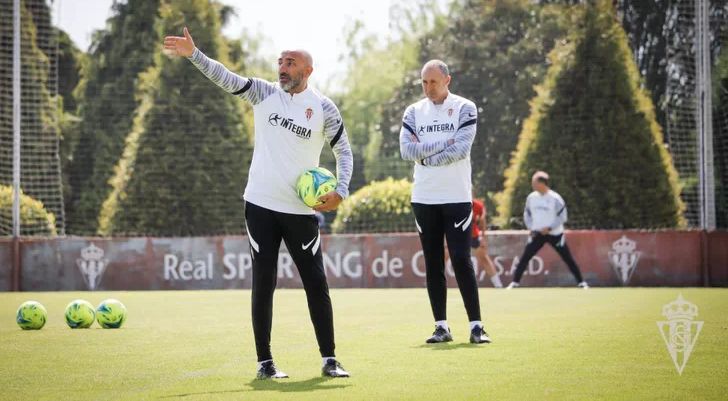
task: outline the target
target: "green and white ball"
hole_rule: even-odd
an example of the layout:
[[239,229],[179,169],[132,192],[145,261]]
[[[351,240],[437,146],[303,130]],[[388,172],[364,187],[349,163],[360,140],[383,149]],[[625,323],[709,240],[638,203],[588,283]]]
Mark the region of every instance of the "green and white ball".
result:
[[127,310],[123,303],[115,299],[108,299],[101,302],[96,310],[96,318],[99,324],[103,328],[120,328],[126,319]]
[[70,328],[74,329],[81,328],[87,328],[91,326],[95,319],[95,310],[92,304],[85,300],[77,299],[68,304],[65,310],[65,316],[66,322]]
[[337,179],[330,171],[322,167],[319,167],[307,170],[299,176],[296,185],[297,194],[307,206],[312,207],[322,204],[317,198],[336,189],[337,183]]
[[47,318],[47,312],[44,306],[38,302],[34,301],[27,301],[20,305],[17,311],[16,320],[17,324],[24,330],[39,330],[45,325]]

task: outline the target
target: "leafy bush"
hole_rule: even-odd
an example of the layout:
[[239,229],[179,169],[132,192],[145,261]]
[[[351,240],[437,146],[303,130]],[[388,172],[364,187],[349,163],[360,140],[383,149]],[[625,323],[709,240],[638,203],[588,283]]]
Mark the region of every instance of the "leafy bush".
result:
[[332,225],[332,232],[337,233],[350,233],[367,232],[371,233],[394,232],[405,232],[414,230],[414,219],[410,203],[411,197],[412,184],[405,179],[397,180],[388,177],[386,180],[373,182],[357,191],[343,202],[339,207],[337,216]]
[[[21,193],[21,204],[20,208],[21,230],[21,235],[55,236],[57,233],[55,225],[55,216],[46,210],[42,202]],[[0,219],[8,222],[12,222],[12,207],[13,203],[12,194],[12,187],[4,185],[0,185]]]

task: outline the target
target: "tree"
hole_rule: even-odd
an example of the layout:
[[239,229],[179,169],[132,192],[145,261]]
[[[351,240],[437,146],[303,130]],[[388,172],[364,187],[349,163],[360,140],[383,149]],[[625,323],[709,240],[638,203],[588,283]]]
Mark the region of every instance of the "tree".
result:
[[553,175],[556,188],[569,204],[571,227],[598,228],[680,227],[684,225],[677,176],[663,142],[662,132],[656,121],[652,103],[646,92],[640,88],[640,78],[631,54],[624,31],[616,21],[611,5],[605,0],[584,7],[583,18],[579,28],[572,34],[569,41],[553,50],[550,55],[552,65],[531,106],[531,114],[523,126],[516,152],[506,173],[505,190],[498,195],[499,219],[508,224],[513,216],[520,216],[525,198],[530,191],[530,176],[536,170],[545,169]]
[[[126,147],[111,180],[113,188],[103,205],[99,218],[99,233],[103,235],[138,233],[157,235],[201,235],[240,232],[243,224],[243,209],[239,199],[245,181],[249,158],[248,139],[244,128],[238,99],[221,91],[185,59],[167,57],[156,46],[153,65],[140,77],[141,102],[136,112],[133,128],[126,140]],[[194,35],[196,45],[210,57],[228,64],[228,44],[220,34],[220,18],[217,4],[204,0],[186,0],[163,5],[158,32],[181,32],[186,25]]]
[[[43,203],[21,192],[20,197],[20,236],[53,236],[57,235],[55,216],[44,207]],[[13,198],[12,194],[13,192],[12,187],[7,185],[0,185],[0,216],[12,216]]]
[[66,32],[56,27],[58,34],[58,94],[63,100],[63,111],[66,112],[76,113],[77,103],[74,95],[74,91],[80,80],[80,71],[83,54],[77,47]]
[[670,19],[669,14],[675,14],[679,10],[675,7],[670,8],[672,2],[668,0],[636,1],[619,0],[617,4],[617,10],[622,16],[622,25],[627,35],[638,70],[643,78],[644,86],[649,90],[653,103],[656,107],[657,120],[661,126],[665,127],[666,84],[667,80],[668,44],[671,34],[675,34],[668,24]]
[[113,16],[108,19],[106,29],[96,32],[90,49],[87,63],[82,66],[82,80],[75,92],[79,101],[80,130],[69,168],[70,172],[69,183],[71,189],[67,191],[66,206],[69,217],[69,230],[76,234],[94,234],[97,229],[97,218],[102,203],[111,190],[108,181],[112,175],[114,166],[122,155],[126,138],[132,128],[134,112],[137,107],[136,91],[140,74],[152,64],[154,52],[161,40],[161,35],[154,27],[159,15],[159,0],[130,0],[126,2],[115,2],[112,7]]
[[81,120],[77,114],[78,105],[76,98],[75,90],[79,83],[81,78],[80,72],[81,64],[85,62],[85,54],[78,49],[66,32],[57,27],[58,37],[58,99],[61,104],[58,110],[60,131],[59,154],[61,166],[63,197],[66,201],[70,200],[72,192],[70,182],[71,163],[80,137]]

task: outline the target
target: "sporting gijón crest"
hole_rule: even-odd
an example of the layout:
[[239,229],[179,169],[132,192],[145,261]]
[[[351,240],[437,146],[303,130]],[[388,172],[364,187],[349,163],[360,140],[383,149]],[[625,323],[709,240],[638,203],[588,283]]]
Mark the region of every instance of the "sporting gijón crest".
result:
[[81,257],[76,261],[83,278],[89,290],[96,290],[99,284],[108,264],[108,260],[104,256],[104,251],[92,243],[89,246],[81,250]]
[[608,252],[609,261],[622,284],[623,285],[627,285],[636,269],[642,252],[636,250],[637,243],[623,235],[622,237],[615,241],[612,245],[613,250]]

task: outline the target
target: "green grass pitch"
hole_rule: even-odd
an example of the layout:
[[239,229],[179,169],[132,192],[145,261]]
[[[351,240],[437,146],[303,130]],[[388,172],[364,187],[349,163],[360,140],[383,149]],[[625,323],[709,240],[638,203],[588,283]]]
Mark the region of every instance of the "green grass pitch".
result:
[[[521,288],[513,291],[481,289],[481,301],[487,330],[495,343],[477,346],[468,344],[468,324],[458,290],[449,291],[449,321],[455,341],[444,345],[424,345],[424,340],[434,328],[425,289],[357,290],[332,290],[339,360],[353,374],[351,378],[327,380],[320,377],[321,363],[302,290],[280,290],[276,292],[272,348],[277,364],[292,377],[281,381],[256,381],[249,291],[0,293],[0,399],[55,400],[168,400],[329,400],[549,400],[726,399],[728,392],[728,289],[665,288],[657,289],[629,289]],[[698,320],[705,322],[683,374],[679,376],[658,330],[663,305],[676,299],[679,293],[699,307]],[[128,307],[128,319],[121,330],[102,330],[97,323],[85,330],[69,330],[62,317],[66,303],[80,297],[96,305],[108,296],[120,299]],[[48,324],[40,331],[21,331],[15,322],[15,310],[25,299],[42,302],[49,312]]]

